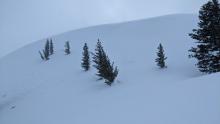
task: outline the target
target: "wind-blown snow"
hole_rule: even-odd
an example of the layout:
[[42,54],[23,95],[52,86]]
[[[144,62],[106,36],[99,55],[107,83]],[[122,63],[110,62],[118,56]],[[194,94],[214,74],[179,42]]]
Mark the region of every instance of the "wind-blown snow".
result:
[[[114,124],[112,123],[121,124],[190,124],[220,124],[220,93],[219,74],[204,76],[197,71],[194,60],[188,58],[188,50],[193,44],[192,40],[187,36],[195,26],[196,28],[197,19],[197,15],[189,15],[182,14],[178,15],[172,15],[138,21],[108,25],[97,26],[69,32],[53,37],[55,48],[55,53],[48,62],[41,61],[38,51],[44,47],[45,40],[31,44],[5,57],[0,60],[0,124],[89,124]],[[101,81],[97,81],[94,68],[86,73],[82,71],[80,65],[83,43],[87,42],[92,52],[98,38],[100,38],[108,55],[120,69],[119,76],[112,87],[107,86]],[[157,47],[161,42],[165,49],[165,53],[168,58],[167,62],[168,68],[163,70],[158,69],[154,61],[155,60]],[[65,55],[63,50],[65,41],[70,41],[72,52],[70,56]]]

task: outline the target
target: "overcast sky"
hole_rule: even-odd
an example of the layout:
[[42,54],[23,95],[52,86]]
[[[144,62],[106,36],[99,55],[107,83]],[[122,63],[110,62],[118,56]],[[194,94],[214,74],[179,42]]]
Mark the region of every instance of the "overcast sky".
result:
[[178,13],[197,13],[201,5],[208,0],[0,0],[0,44],[1,42],[0,56],[1,56],[7,53],[28,43],[47,37],[51,35],[57,34],[71,30],[89,26],[107,23],[118,22],[133,20],[152,17],[169,14]]

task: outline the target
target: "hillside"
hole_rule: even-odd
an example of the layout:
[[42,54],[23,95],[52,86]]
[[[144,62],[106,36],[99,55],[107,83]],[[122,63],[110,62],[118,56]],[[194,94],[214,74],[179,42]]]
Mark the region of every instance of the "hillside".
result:
[[[219,124],[220,122],[220,93],[219,74],[203,76],[194,66],[195,60],[188,58],[188,49],[193,45],[193,41],[188,36],[192,29],[196,27],[197,19],[197,15],[183,14],[171,15],[137,21],[123,23],[104,25],[67,32],[52,38],[55,45],[55,53],[48,62],[41,61],[38,51],[44,47],[45,39],[26,46],[0,59],[0,123],[3,124],[102,124],[136,124]],[[97,81],[95,74],[95,68],[86,73],[82,71],[80,66],[83,45],[86,41],[93,52],[98,38],[103,42],[104,48],[109,56],[118,66],[120,71],[117,80],[112,87],[107,86],[101,81]],[[163,70],[158,69],[154,62],[156,55],[158,43],[162,43],[165,49],[165,53],[168,58],[167,62],[168,68]],[[65,41],[70,41],[72,54],[67,57],[63,51]]]

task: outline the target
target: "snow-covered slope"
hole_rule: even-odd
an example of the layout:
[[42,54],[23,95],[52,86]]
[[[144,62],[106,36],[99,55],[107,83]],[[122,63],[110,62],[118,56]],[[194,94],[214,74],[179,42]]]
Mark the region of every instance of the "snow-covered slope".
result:
[[[193,45],[192,41],[187,34],[196,26],[197,16],[195,15],[179,14],[181,15],[172,15],[138,21],[92,27],[65,33],[53,38],[55,46],[55,53],[49,61],[45,62],[41,60],[38,53],[44,46],[45,40],[31,44],[5,57],[0,60],[0,123],[3,124],[102,124],[148,124],[220,124],[220,93],[219,74],[204,76],[198,72],[194,65],[195,61],[188,58],[188,49]],[[120,69],[119,76],[112,87],[107,86],[101,81],[97,81],[94,68],[88,72],[83,72],[80,66],[82,47],[85,42],[87,42],[92,52],[98,38],[102,40],[105,49],[110,57]],[[168,68],[163,70],[158,69],[155,64],[154,60],[156,56],[156,49],[159,43],[163,43],[168,60],[167,59]],[[66,56],[63,51],[64,41],[70,41],[72,52],[71,56]]]

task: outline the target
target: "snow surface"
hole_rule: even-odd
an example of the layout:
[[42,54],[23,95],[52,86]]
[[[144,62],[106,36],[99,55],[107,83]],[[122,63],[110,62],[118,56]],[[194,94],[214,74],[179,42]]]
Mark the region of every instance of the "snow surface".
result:
[[[196,26],[197,20],[197,15],[180,14],[166,16],[144,20],[116,24],[104,25],[77,30],[69,32],[53,37],[55,48],[55,53],[50,60],[46,62],[41,60],[38,51],[44,47],[45,40],[34,43],[24,47],[7,56],[3,57],[0,61],[0,124],[100,124],[200,124],[220,124],[220,91],[219,74],[207,75],[202,75],[195,66],[195,60],[188,58],[188,50],[193,44],[192,40],[188,37],[188,33]],[[107,86],[101,81],[97,81],[97,77],[94,75],[95,71],[94,68],[88,72],[83,72],[80,66],[83,44],[87,42],[91,52],[95,47],[98,38],[100,38],[108,55],[120,69],[119,76],[112,87]],[[168,58],[167,62],[168,68],[163,70],[158,69],[154,61],[156,56],[157,47],[159,43],[163,44],[166,54]],[[64,54],[64,45],[65,41],[70,41],[72,54],[68,56]]]

